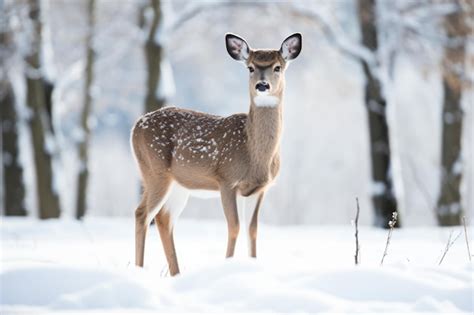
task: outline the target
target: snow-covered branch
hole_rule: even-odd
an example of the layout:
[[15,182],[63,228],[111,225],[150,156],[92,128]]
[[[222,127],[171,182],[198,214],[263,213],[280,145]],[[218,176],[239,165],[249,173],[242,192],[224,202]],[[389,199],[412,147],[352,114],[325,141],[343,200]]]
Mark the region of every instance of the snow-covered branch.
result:
[[310,20],[318,24],[327,40],[343,53],[353,58],[363,60],[371,67],[376,67],[377,61],[373,53],[368,49],[353,39],[349,38],[336,19],[332,19],[331,21],[317,10],[303,6],[297,2],[289,6],[292,13]]
[[[203,12],[209,10],[224,9],[242,7],[266,7],[272,4],[265,1],[257,2],[239,2],[228,0],[223,1],[210,2],[206,1],[193,1],[188,4],[185,8],[178,12],[175,12],[175,15],[170,23],[166,26],[167,32],[173,32],[177,30],[187,22]],[[277,5],[281,5],[278,2]]]

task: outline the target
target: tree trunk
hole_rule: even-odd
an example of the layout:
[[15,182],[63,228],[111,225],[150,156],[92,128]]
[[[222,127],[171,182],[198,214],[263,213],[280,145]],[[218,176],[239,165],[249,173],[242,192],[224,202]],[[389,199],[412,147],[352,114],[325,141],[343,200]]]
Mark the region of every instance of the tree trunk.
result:
[[[16,103],[15,94],[10,79],[9,69],[10,57],[14,52],[14,46],[12,40],[13,35],[11,29],[5,27],[0,32],[0,49],[2,53],[0,60],[0,132],[3,175],[3,202],[4,214],[8,216],[25,216],[27,213],[24,202],[25,196],[25,189],[23,179],[23,167],[19,160],[18,125],[18,118],[16,110]],[[0,23],[6,27],[8,24],[8,20],[4,19]],[[5,10],[4,2],[0,1],[0,10]],[[5,15],[8,14],[3,11]]]
[[59,217],[60,213],[60,208],[58,195],[54,188],[54,180],[53,176],[52,163],[54,140],[52,132],[50,115],[48,113],[48,105],[47,92],[45,88],[45,81],[41,67],[40,57],[42,42],[42,24],[40,14],[40,0],[29,0],[29,15],[32,26],[32,30],[30,46],[30,50],[25,58],[27,94],[27,105],[32,113],[29,120],[33,144],[34,156],[36,171],[36,182],[39,206],[39,215],[42,219]]
[[[391,159],[389,135],[386,113],[387,102],[382,92],[381,82],[373,72],[369,65],[366,61],[361,59],[362,66],[366,81],[365,86],[365,103],[367,108],[369,125],[372,178],[372,200],[375,213],[375,225],[380,227],[389,228],[388,222],[391,220],[393,212],[398,210],[397,203],[393,187],[391,168]],[[363,45],[375,54],[377,54],[378,45],[377,40],[376,11],[376,0],[358,0],[358,15],[361,29],[362,41]],[[400,226],[399,218],[396,226]]]
[[147,88],[145,102],[145,112],[151,112],[164,106],[165,102],[164,97],[159,97],[157,88],[159,88],[161,77],[161,63],[163,51],[162,43],[157,40],[157,34],[162,26],[162,13],[160,0],[150,0],[153,11],[153,18],[145,46],[145,52],[147,67]]
[[95,52],[94,53],[93,42],[95,23],[95,0],[88,0],[88,32],[86,42],[87,51],[86,72],[86,77],[84,89],[84,105],[81,117],[81,125],[83,133],[81,138],[78,143],[79,161],[80,165],[77,188],[76,218],[81,219],[85,214],[87,203],[87,187],[89,174],[88,165],[88,151],[90,139],[90,129],[88,124],[92,103],[91,89],[93,80]]
[[466,38],[469,34],[469,28],[465,22],[465,17],[460,6],[457,12],[447,15],[444,22],[447,37],[449,41],[444,50],[443,88],[444,94],[442,114],[441,185],[438,199],[436,212],[439,225],[444,226],[460,225],[463,212],[461,205],[461,200],[460,187],[462,176],[461,143],[462,137],[463,112],[461,107],[462,89],[462,73],[465,68],[465,52]]
[[24,216],[27,214],[24,203],[25,191],[23,180],[23,168],[19,160],[18,133],[17,125],[18,123],[15,105],[15,99],[14,92],[8,79],[3,79],[0,83],[0,115],[2,147],[3,166],[4,198],[4,203],[5,215],[10,216]]

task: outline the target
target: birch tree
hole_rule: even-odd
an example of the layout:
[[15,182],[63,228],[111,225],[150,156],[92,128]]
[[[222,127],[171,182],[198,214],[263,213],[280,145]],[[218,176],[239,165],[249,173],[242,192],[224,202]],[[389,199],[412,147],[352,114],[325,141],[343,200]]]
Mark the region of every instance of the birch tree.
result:
[[[382,83],[372,67],[368,63],[366,59],[362,58],[360,60],[365,78],[364,100],[368,115],[369,129],[371,162],[372,176],[372,200],[375,212],[375,225],[387,228],[393,212],[397,210],[397,202],[393,187],[391,164],[391,149],[389,135],[389,130],[387,120],[387,101],[383,91]],[[376,55],[379,48],[378,37],[378,29],[376,11],[376,0],[358,0],[357,8],[361,31],[361,41],[363,46],[369,50],[372,54]],[[397,221],[397,225],[400,226],[400,221]]]
[[145,44],[145,52],[147,75],[147,80],[145,102],[145,112],[150,112],[163,107],[165,103],[165,99],[157,92],[163,78],[161,76],[162,71],[161,67],[163,55],[163,47],[160,38],[163,26],[163,15],[160,0],[150,0],[150,8],[153,13]]
[[443,75],[442,80],[444,96],[443,100],[442,117],[441,175],[440,192],[438,197],[436,213],[439,225],[445,226],[460,225],[463,212],[461,205],[461,197],[460,188],[462,177],[462,167],[461,148],[463,121],[463,112],[461,102],[464,82],[467,38],[472,32],[467,20],[473,13],[473,6],[472,2],[457,0],[453,0],[453,10],[445,16],[443,23],[446,37],[442,62]]
[[84,90],[84,104],[81,115],[81,123],[82,133],[78,143],[79,161],[80,168],[79,171],[77,187],[76,214],[76,218],[80,219],[85,215],[87,204],[87,189],[89,174],[88,162],[89,157],[90,128],[88,123],[89,119],[93,100],[92,97],[92,89],[94,73],[94,64],[95,58],[94,43],[93,43],[96,19],[95,14],[95,0],[88,0],[87,7],[87,12],[88,28],[86,40],[86,62]]
[[25,57],[25,75],[27,92],[26,98],[27,106],[30,111],[29,122],[33,144],[34,158],[36,173],[36,186],[38,199],[39,217],[43,219],[50,218],[59,217],[60,213],[60,207],[58,193],[54,187],[53,168],[53,155],[55,148],[55,143],[53,138],[51,117],[52,111],[52,104],[51,97],[53,86],[46,79],[42,62],[43,28],[41,13],[40,0],[29,0],[29,22],[31,26],[29,49]]
[[18,116],[16,112],[16,105],[15,96],[10,82],[5,78],[0,78],[0,122],[2,127],[1,134],[2,151],[3,179],[4,210],[6,215],[11,216],[24,216],[27,214],[24,203],[25,189],[23,179],[23,168],[19,160],[18,129]]

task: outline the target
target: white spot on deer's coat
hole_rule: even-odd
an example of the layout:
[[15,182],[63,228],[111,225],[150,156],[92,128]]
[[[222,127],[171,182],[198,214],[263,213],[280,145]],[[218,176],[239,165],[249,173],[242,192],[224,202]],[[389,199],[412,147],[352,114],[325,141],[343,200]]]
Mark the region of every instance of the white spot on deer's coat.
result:
[[280,100],[278,97],[266,94],[261,94],[259,93],[258,95],[254,97],[254,104],[258,107],[275,107],[279,104]]

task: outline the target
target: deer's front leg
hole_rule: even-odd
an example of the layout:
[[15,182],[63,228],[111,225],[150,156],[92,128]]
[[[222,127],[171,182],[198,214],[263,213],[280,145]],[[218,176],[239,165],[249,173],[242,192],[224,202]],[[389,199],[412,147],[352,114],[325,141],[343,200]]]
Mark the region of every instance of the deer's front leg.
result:
[[227,221],[228,229],[228,240],[227,247],[226,258],[232,257],[234,254],[236,242],[238,236],[239,230],[239,221],[237,208],[236,193],[235,189],[231,189],[224,186],[221,190],[221,197],[225,216]]
[[248,225],[249,241],[249,256],[255,258],[256,258],[256,246],[257,236],[258,216],[259,210],[263,200],[264,192],[262,192],[257,195],[248,198],[249,200],[249,211],[250,216]]

